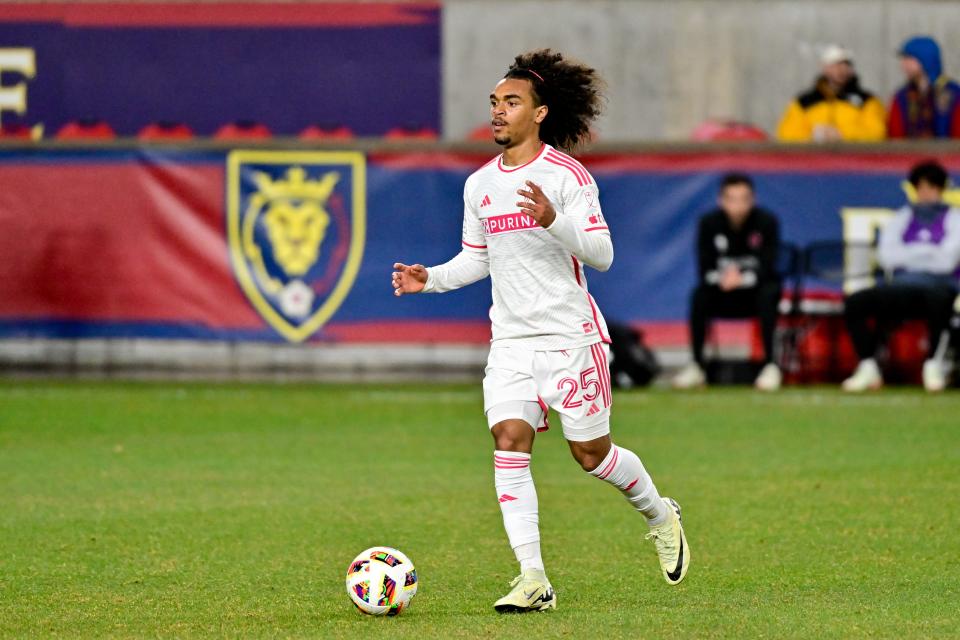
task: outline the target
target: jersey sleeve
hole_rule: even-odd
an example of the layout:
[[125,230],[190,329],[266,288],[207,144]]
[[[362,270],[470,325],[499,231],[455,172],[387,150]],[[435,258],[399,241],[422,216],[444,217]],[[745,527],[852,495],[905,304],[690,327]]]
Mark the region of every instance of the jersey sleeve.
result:
[[606,271],[613,262],[613,247],[610,231],[601,211],[598,189],[592,178],[583,184],[575,180],[567,180],[561,188],[560,203],[554,203],[557,219],[546,229],[549,233],[582,262],[600,271]]
[[478,252],[486,253],[487,249],[484,228],[480,220],[478,213],[472,203],[469,190],[469,183],[465,186],[463,195],[464,205],[464,212],[462,232],[462,246],[464,250]]
[[427,269],[427,280],[422,292],[429,293],[440,293],[464,287],[489,275],[489,260],[483,226],[471,203],[468,182],[464,190],[464,209],[461,246],[461,251],[448,262]]

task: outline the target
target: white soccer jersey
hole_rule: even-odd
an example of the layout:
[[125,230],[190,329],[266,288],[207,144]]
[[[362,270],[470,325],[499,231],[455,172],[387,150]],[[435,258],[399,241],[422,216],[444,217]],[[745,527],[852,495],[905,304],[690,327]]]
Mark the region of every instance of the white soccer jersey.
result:
[[[490,311],[493,342],[502,345],[516,345],[535,350],[555,350],[582,347],[599,342],[610,342],[605,321],[587,288],[584,263],[603,271],[609,268],[613,255],[610,233],[600,209],[597,186],[588,171],[576,160],[544,143],[538,155],[524,166],[505,167],[499,155],[467,178],[464,191],[464,216],[461,253],[445,264],[429,268],[425,292],[442,292],[461,287],[491,275],[493,304]],[[556,210],[556,220],[547,230],[521,211],[516,203],[524,199],[516,191],[527,188],[527,180],[539,185]]]

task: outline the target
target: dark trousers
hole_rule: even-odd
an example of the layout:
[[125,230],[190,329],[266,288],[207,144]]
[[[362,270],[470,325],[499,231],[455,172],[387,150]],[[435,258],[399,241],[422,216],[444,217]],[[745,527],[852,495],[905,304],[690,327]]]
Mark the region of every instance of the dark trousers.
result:
[[693,355],[696,362],[702,367],[704,366],[703,348],[710,320],[716,318],[760,318],[765,364],[773,360],[773,341],[778,315],[778,307],[781,294],[781,284],[777,282],[767,282],[752,288],[735,290],[726,292],[715,286],[700,285],[692,292],[690,310],[690,327]]
[[[859,359],[874,358],[881,331],[891,329],[906,319],[921,319],[926,321],[928,329],[929,357],[934,355],[942,332],[948,327],[957,290],[947,285],[925,285],[892,283],[880,285],[854,293],[845,299],[845,321]],[[874,321],[872,328],[870,320]]]

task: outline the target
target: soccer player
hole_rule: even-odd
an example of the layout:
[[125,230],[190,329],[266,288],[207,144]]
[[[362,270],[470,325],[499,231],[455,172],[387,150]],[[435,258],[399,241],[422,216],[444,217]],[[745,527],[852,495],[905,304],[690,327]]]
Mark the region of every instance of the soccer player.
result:
[[512,590],[493,604],[497,612],[524,612],[556,608],[557,597],[546,575],[540,548],[537,496],[530,466],[535,433],[547,429],[547,407],[557,410],[572,455],[586,472],[616,487],[647,521],[666,582],[677,585],[684,578],[690,559],[677,502],[661,496],[637,455],[611,442],[609,421],[612,401],[608,366],[609,340],[605,322],[587,288],[585,265],[606,272],[613,259],[612,237],[599,205],[597,186],[588,170],[566,153],[589,136],[589,127],[602,108],[601,81],[596,71],[545,48],[519,55],[490,95],[492,134],[504,151],[472,174],[465,183],[462,249],[452,260],[436,267],[395,263],[392,278],[395,295],[423,292],[443,292],[466,286],[489,275],[492,281],[492,341],[483,383],[485,414],[496,445],[493,458],[495,486],[508,539],[520,564],[520,574],[511,584]]

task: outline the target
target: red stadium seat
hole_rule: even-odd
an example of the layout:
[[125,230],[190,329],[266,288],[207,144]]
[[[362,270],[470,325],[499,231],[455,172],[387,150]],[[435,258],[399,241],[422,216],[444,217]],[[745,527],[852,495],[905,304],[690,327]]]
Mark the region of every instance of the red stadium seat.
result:
[[386,132],[384,138],[393,140],[406,139],[411,140],[415,139],[424,140],[436,140],[438,136],[436,131],[427,127],[418,128],[416,127],[395,127]]
[[493,135],[491,125],[488,121],[476,127],[468,133],[467,140],[474,141],[492,141]]
[[32,127],[24,124],[7,124],[0,126],[0,138],[30,139],[34,139],[34,132]]
[[308,139],[317,140],[321,139],[334,140],[346,140],[355,138],[355,134],[349,127],[342,125],[313,125],[309,126],[299,133],[300,139]]
[[766,132],[752,124],[734,121],[722,120],[707,120],[695,128],[691,136],[693,141],[711,142],[764,140],[768,139]]
[[162,121],[157,121],[146,126],[138,132],[138,138],[145,140],[177,140],[190,139],[195,137],[192,129],[185,124],[176,122]]
[[272,133],[266,125],[254,121],[244,120],[239,120],[234,122],[226,124],[216,131],[213,137],[217,139],[266,139],[272,137]]
[[61,128],[54,136],[58,139],[114,139],[117,137],[115,131],[104,121],[96,119],[80,119],[68,123]]

